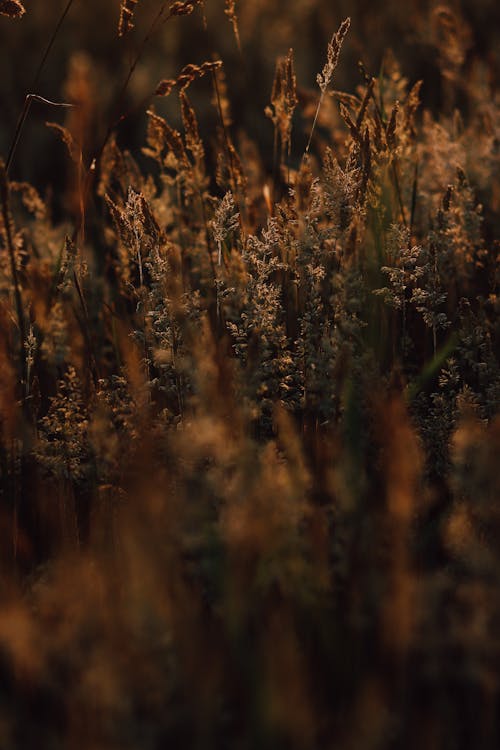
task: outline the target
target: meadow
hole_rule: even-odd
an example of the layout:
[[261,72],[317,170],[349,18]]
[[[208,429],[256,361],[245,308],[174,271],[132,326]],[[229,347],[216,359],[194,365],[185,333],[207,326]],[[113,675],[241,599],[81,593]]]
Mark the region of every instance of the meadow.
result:
[[500,737],[500,339],[498,11],[493,2],[462,3],[283,0],[132,0],[42,3],[0,0],[0,278],[0,749],[5,750],[254,750],[469,750],[498,750]]

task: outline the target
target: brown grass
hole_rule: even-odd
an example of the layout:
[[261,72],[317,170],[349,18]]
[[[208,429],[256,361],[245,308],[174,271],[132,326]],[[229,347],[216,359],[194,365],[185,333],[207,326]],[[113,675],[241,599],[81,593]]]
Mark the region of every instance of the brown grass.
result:
[[[101,112],[92,58],[75,57],[64,90],[66,120],[50,124],[68,149],[62,193],[43,194],[2,167],[0,234],[0,747],[5,748],[269,748],[497,748],[499,733],[498,473],[500,378],[499,374],[497,101],[466,66],[466,33],[450,8],[432,15],[444,88],[441,113],[420,104],[426,82],[408,80],[393,55],[387,54],[378,76],[362,66],[358,85],[348,92],[331,89],[351,45],[347,19],[333,36],[315,93],[292,50],[278,60],[268,108],[258,115],[270,131],[268,152],[235,127],[229,92],[236,69],[204,51],[194,63],[179,62],[173,78],[149,74],[145,55],[165,23],[198,23],[202,40],[209,40],[212,6],[198,2],[162,3],[147,20],[147,3],[120,3],[119,32],[133,49],[107,111]],[[122,129],[140,99],[148,118],[142,151],[124,148]],[[224,4],[244,60],[249,8]],[[26,148],[27,117],[16,127],[11,154]],[[16,3],[2,4],[0,12],[12,16]],[[140,74],[149,78],[142,89],[133,89]],[[63,37],[52,34],[51,55]]]

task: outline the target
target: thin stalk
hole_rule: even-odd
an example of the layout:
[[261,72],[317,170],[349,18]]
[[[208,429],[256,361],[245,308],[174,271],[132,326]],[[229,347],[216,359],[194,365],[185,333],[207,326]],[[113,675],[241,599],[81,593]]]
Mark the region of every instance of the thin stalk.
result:
[[[437,251],[434,246],[433,253],[433,269],[434,273],[433,278],[434,292],[435,294],[438,281]],[[435,319],[435,315],[433,315],[433,323],[432,327],[433,337],[433,349],[434,357],[436,356],[437,346],[437,333]]]
[[230,139],[226,124],[224,120],[219,88],[216,75],[214,70],[211,71],[216,96],[217,106],[219,117],[223,131],[224,141],[224,146],[226,153],[231,178],[233,193],[238,209],[238,215],[241,233],[242,233],[243,244],[246,245],[246,240],[242,216],[242,212],[237,189],[237,184],[230,144]]
[[141,245],[140,240],[136,226],[134,221],[134,232],[136,245],[138,265],[139,271],[140,289],[142,289],[144,285],[143,267],[142,260]]
[[233,192],[236,198],[236,181],[232,156],[230,146],[230,140],[229,135],[223,114],[222,106],[218,84],[215,72],[214,70],[211,71],[216,97],[218,113],[222,128],[224,137],[224,146],[225,150],[231,177]]
[[[124,98],[133,75],[146,47],[162,20],[167,8],[167,2],[164,2],[157,13],[142,40],[134,57],[118,94],[117,101],[114,110],[114,114],[109,124],[102,144],[95,158],[98,161],[116,125],[119,114],[123,104]],[[164,20],[167,20],[172,16],[169,14]]]
[[123,363],[122,362],[119,345],[119,341],[116,324],[116,320],[120,318],[117,314],[108,303],[104,301],[103,306],[108,312],[110,317],[109,318],[111,326],[111,336],[114,354],[115,355],[118,371],[122,368]]
[[19,531],[19,495],[16,482],[16,476],[17,472],[16,467],[16,447],[15,440],[12,438],[10,452],[10,460],[9,473],[13,480],[14,487],[12,488],[13,502],[12,536],[13,552],[13,556],[14,562],[17,562],[18,553]]
[[[67,15],[74,1],[75,0],[69,0],[61,15],[55,27],[50,39],[37,68],[31,87],[32,90],[36,90],[42,71],[52,49],[58,34]],[[24,105],[17,121],[13,140],[10,147],[5,168],[8,175],[15,151],[21,134],[22,128],[26,119],[32,100],[37,98],[41,99],[43,98],[28,94],[25,99]]]
[[55,27],[48,44],[38,66],[32,85],[32,89],[35,89],[38,83],[42,71],[46,61],[51,51],[61,27],[62,27],[64,21],[70,10],[74,0],[68,0],[67,4],[62,13]]
[[408,228],[408,223],[406,218],[406,214],[402,198],[399,176],[397,165],[397,159],[395,156],[392,162],[392,167],[396,192],[400,209],[402,220],[405,228]]
[[277,193],[278,171],[278,127],[276,122],[274,125],[273,151],[273,204]]
[[[288,139],[287,161],[286,165],[287,167],[287,182],[289,186],[290,184],[290,167],[292,148],[292,131],[290,128],[289,140]],[[289,127],[292,128],[292,124]]]
[[320,109],[324,99],[325,91],[322,91],[318,103],[310,134],[308,142],[305,151],[305,155],[308,155],[310,148],[312,140],[313,135],[317,121]]
[[406,301],[407,300],[403,299],[402,306],[402,355],[404,360],[406,349],[406,330],[407,326],[406,319]]
[[213,260],[211,248],[210,235],[208,228],[208,217],[206,211],[205,204],[201,188],[197,180],[196,181],[196,186],[198,193],[200,201],[201,208],[203,221],[205,230],[205,238],[209,260],[214,280],[216,279],[216,271],[215,266]]
[[[397,168],[397,159],[395,157],[392,163],[392,169],[395,187],[403,223],[406,229],[408,226],[400,186],[399,176]],[[386,123],[381,109],[372,88],[371,93],[371,97],[373,100],[375,106],[375,110],[385,133],[387,132],[387,123]],[[379,80],[379,89],[382,85],[381,79]],[[381,105],[383,108],[383,103],[381,98]]]
[[20,282],[17,270],[9,205],[9,192],[8,179],[4,165],[0,162],[0,190],[1,208],[5,234],[5,238],[9,259],[14,290],[15,306],[21,341],[20,350],[21,367],[23,390],[25,395],[27,375],[27,369],[26,354],[24,345],[26,340],[26,329],[23,308]]
[[414,222],[415,216],[417,199],[418,181],[418,176],[419,162],[417,157],[415,164],[414,172],[414,176],[412,188],[411,208],[410,221],[410,242],[413,232]]
[[76,271],[73,271],[73,279],[83,313],[84,319],[82,326],[82,330],[87,346],[90,368],[94,385],[96,388],[98,383],[99,377],[97,366],[97,361],[94,352],[90,331],[90,324],[87,306],[84,298],[83,293]]

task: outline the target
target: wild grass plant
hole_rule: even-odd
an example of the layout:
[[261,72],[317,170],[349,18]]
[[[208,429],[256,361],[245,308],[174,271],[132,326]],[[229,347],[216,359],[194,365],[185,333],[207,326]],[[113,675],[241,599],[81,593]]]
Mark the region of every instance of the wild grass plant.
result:
[[[209,35],[213,2],[160,2],[144,24],[142,2],[121,0],[113,34],[136,42],[112,102],[100,97],[90,56],[74,56],[57,109],[48,104],[56,152],[59,137],[66,152],[62,194],[40,191],[16,174],[15,157],[25,146],[28,109],[22,110],[0,173],[0,674],[0,747],[5,748],[157,749],[162,748],[497,748],[500,739],[499,570],[500,333],[498,291],[498,98],[485,61],[466,67],[467,28],[458,10],[442,6],[429,13],[442,83],[441,109],[421,105],[422,80],[410,81],[390,51],[376,76],[361,62],[351,92],[338,90],[335,78],[356,23],[346,18],[325,46],[326,62],[315,82],[300,80],[293,49],[278,58],[263,121],[269,153],[235,126],[229,87],[233,71],[218,53],[179,65],[173,77],[149,80],[131,109],[129,95],[149,46],[167,25],[199,17],[201,33]],[[244,66],[250,9],[225,2],[226,29]],[[120,130],[140,105],[148,120],[141,150],[122,147]],[[74,3],[64,4],[34,80],[42,80]],[[31,8],[0,0],[1,24],[29,22]]]

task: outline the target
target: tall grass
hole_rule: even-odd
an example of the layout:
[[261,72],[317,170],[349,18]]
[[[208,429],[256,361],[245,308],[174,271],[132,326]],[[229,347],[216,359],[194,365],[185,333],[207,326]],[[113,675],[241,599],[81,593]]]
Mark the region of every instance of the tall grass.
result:
[[[500,339],[498,308],[498,110],[496,93],[466,66],[461,17],[444,7],[433,20],[443,87],[443,111],[421,107],[422,81],[410,82],[390,52],[377,76],[361,64],[358,83],[349,93],[334,89],[333,71],[343,63],[355,24],[344,21],[333,36],[317,93],[299,75],[292,49],[278,61],[268,109],[270,154],[234,126],[228,84],[235,71],[218,55],[179,66],[172,78],[148,79],[142,103],[148,121],[141,153],[122,148],[118,128],[130,116],[128,96],[148,46],[159,29],[197,13],[210,29],[210,2],[160,3],[130,58],[109,112],[98,112],[98,89],[90,58],[77,58],[64,87],[67,118],[55,127],[67,151],[64,193],[43,195],[2,167],[0,174],[0,673],[0,747],[5,748],[305,748],[497,748],[499,737],[498,595]],[[112,35],[130,36],[143,20],[141,2],[123,2]],[[244,61],[247,39],[237,3],[226,2],[226,22]],[[63,33],[60,21],[43,60],[47,67]],[[0,3],[0,13],[20,17],[21,3]],[[12,154],[24,149],[17,127]],[[210,102],[210,111],[197,111],[194,100]]]

